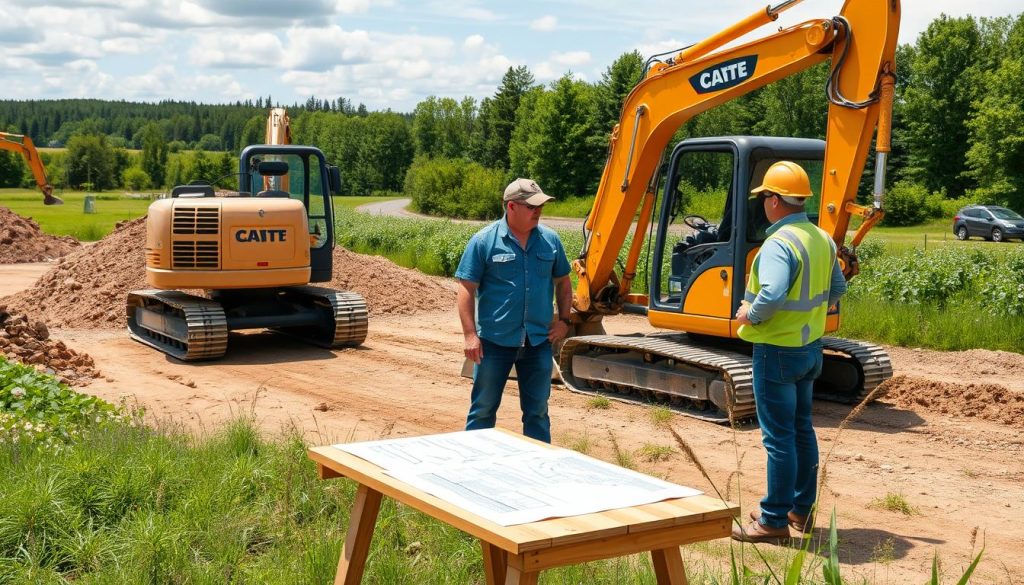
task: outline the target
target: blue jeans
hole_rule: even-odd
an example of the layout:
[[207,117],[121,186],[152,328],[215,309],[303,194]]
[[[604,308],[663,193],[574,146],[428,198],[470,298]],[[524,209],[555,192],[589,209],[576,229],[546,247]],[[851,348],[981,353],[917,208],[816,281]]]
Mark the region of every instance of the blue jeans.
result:
[[481,339],[483,358],[474,368],[473,384],[470,407],[465,430],[493,428],[505,385],[514,364],[516,368],[522,413],[523,434],[534,439],[550,443],[550,422],[548,414],[548,401],[551,389],[552,359],[552,346],[547,340],[537,346],[506,347]]
[[767,453],[767,492],[761,503],[761,522],[767,526],[779,528],[787,526],[787,514],[790,510],[799,515],[808,515],[815,501],[819,453],[812,421],[812,395],[814,382],[822,370],[822,344],[819,340],[802,347],[791,348],[765,344],[753,344],[753,386],[763,444]]

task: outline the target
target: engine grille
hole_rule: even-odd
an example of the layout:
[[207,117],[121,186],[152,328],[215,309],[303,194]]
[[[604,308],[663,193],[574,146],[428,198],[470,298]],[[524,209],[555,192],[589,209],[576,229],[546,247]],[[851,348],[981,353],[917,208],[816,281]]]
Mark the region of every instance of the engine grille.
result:
[[175,206],[173,213],[172,234],[177,235],[215,235],[219,233],[220,227],[220,209],[216,207],[205,207]]
[[172,251],[172,267],[180,269],[190,268],[195,269],[219,269],[219,241],[174,241]]

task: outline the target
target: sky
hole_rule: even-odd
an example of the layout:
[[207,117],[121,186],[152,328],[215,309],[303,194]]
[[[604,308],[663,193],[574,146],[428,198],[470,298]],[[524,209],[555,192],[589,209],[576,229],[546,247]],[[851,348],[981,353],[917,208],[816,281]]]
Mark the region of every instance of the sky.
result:
[[[692,44],[768,5],[761,0],[565,0],[498,2],[469,0],[0,0],[0,99],[96,98],[148,102],[167,100],[225,103],[270,96],[282,106],[305,102],[310,96],[335,100],[340,96],[373,110],[412,111],[417,103],[430,96],[480,99],[493,95],[508,67],[526,65],[540,83],[548,83],[567,73],[594,83],[618,56],[635,49],[645,56]],[[1024,11],[1021,0],[903,0],[900,43],[912,43],[937,16],[1015,16]],[[839,14],[842,0],[805,0],[747,38],[765,37],[778,27]]]

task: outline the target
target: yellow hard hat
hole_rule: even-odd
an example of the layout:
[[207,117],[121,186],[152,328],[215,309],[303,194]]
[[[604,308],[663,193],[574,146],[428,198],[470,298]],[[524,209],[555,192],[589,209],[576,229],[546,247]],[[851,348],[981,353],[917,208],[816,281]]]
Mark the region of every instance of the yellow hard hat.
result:
[[804,169],[799,165],[790,161],[780,161],[771,165],[765,174],[761,185],[751,191],[752,197],[764,191],[767,191],[788,197],[803,198],[811,197],[812,193],[808,176]]

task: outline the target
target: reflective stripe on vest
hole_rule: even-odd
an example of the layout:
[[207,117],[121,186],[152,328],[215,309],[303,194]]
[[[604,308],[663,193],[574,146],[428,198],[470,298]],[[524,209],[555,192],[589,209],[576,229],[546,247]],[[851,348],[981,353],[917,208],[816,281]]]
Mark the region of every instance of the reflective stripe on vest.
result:
[[[777,312],[759,325],[742,325],[738,332],[742,339],[756,343],[765,343],[787,347],[800,347],[820,338],[824,332],[833,267],[836,260],[836,250],[834,242],[818,227],[808,222],[801,222],[784,226],[769,236],[768,240],[777,239],[792,251],[797,261],[798,266],[784,302]],[[759,252],[753,263],[744,297],[746,301],[752,303],[761,289],[758,276]]]

